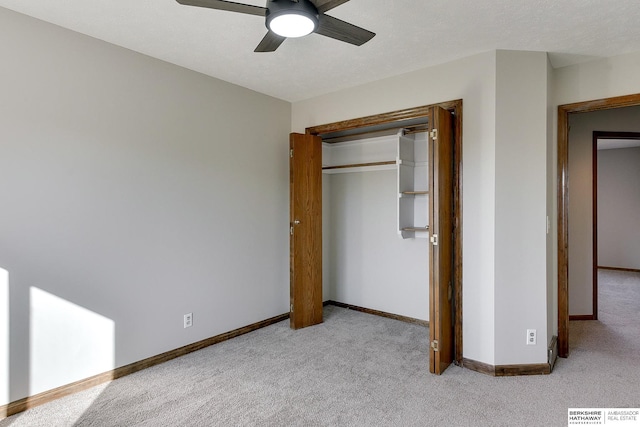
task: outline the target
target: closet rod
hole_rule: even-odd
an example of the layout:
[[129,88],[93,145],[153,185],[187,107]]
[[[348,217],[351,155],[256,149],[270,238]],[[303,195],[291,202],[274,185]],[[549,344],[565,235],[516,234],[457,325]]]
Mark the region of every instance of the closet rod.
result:
[[427,227],[405,227],[400,230],[405,231],[413,231],[420,232],[427,231],[429,230],[429,226],[425,226]]
[[367,163],[351,164],[332,166],[327,166],[322,168],[323,170],[338,169],[346,168],[361,167],[374,166],[391,165],[395,165],[396,161],[394,159],[393,161],[389,161],[375,162]]
[[396,135],[400,130],[405,135],[416,133],[425,132],[428,130],[428,124],[424,123],[419,124],[389,128],[381,130],[370,130],[366,129],[361,131],[344,134],[339,132],[334,134],[326,135],[320,135],[324,143],[330,144],[342,142],[348,142],[377,137]]

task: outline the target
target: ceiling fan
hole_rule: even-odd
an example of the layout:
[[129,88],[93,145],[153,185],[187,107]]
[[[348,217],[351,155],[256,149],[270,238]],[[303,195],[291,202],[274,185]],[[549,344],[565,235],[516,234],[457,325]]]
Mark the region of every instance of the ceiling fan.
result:
[[250,5],[222,0],[175,0],[180,4],[235,12],[265,17],[268,32],[256,48],[254,52],[274,52],[287,37],[300,37],[314,32],[318,34],[358,46],[362,45],[374,37],[375,33],[369,31],[325,14],[328,11],[350,0],[267,0],[266,7]]

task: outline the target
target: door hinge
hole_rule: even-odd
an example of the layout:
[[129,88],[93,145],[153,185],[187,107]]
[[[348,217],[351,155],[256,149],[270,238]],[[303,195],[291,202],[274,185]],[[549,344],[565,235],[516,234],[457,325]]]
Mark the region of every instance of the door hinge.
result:
[[430,242],[431,242],[433,246],[437,246],[438,244],[438,236],[437,234],[433,234],[430,238]]
[[290,306],[290,312],[293,312],[294,310],[294,306],[292,303]]
[[437,140],[437,129],[433,129],[430,133],[430,135],[433,140]]
[[293,149],[290,149],[290,158],[293,158]]
[[431,347],[435,352],[439,351],[438,345],[438,341],[436,340],[435,340],[431,342]]

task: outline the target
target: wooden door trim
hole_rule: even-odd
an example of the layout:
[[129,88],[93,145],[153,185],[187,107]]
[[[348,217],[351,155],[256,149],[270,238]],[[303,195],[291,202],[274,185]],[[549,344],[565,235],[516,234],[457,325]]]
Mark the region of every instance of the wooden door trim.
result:
[[597,188],[598,172],[597,149],[598,131],[594,131],[592,134],[592,316],[592,320],[598,320],[598,274],[597,270],[598,262],[598,226],[597,213],[598,209],[597,202]]
[[558,155],[557,164],[557,188],[558,260],[558,345],[560,357],[568,357],[569,351],[568,339],[569,327],[568,296],[568,202],[568,180],[569,176],[568,163],[568,153],[569,131],[568,126],[569,114],[588,112],[640,105],[640,94],[628,95],[568,104],[558,106],[558,142],[557,151]]
[[453,113],[454,127],[454,177],[453,181],[454,193],[454,281],[455,324],[454,335],[454,360],[457,365],[461,364],[463,356],[463,341],[462,324],[463,320],[462,305],[462,294],[463,290],[462,275],[462,237],[463,233],[462,214],[462,179],[463,175],[462,150],[463,99],[412,108],[347,120],[309,127],[304,131],[308,134],[319,135],[329,133],[346,131],[378,125],[399,123],[406,120],[417,119],[423,117],[428,117],[431,108],[437,106],[445,109]]
[[316,135],[338,132],[342,132],[371,126],[390,124],[423,117],[428,117],[431,108],[437,106],[453,112],[456,116],[461,118],[462,110],[462,99],[412,108],[358,118],[320,125],[306,128],[306,133]]

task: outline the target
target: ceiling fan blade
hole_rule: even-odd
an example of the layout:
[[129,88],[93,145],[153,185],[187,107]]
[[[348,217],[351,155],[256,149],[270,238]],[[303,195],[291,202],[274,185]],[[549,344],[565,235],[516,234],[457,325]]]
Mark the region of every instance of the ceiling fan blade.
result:
[[222,0],[175,0],[182,5],[194,6],[213,9],[229,11],[260,16],[266,16],[267,9],[263,7],[250,5]]
[[323,13],[328,11],[340,5],[349,1],[350,0],[311,0],[314,5],[317,9],[319,13]]
[[324,14],[319,14],[319,25],[315,32],[322,35],[355,45],[359,46],[365,43],[374,37],[375,33],[369,31],[354,25]]
[[278,35],[271,31],[268,31],[267,33],[259,44],[253,52],[274,52],[283,42],[287,38]]

